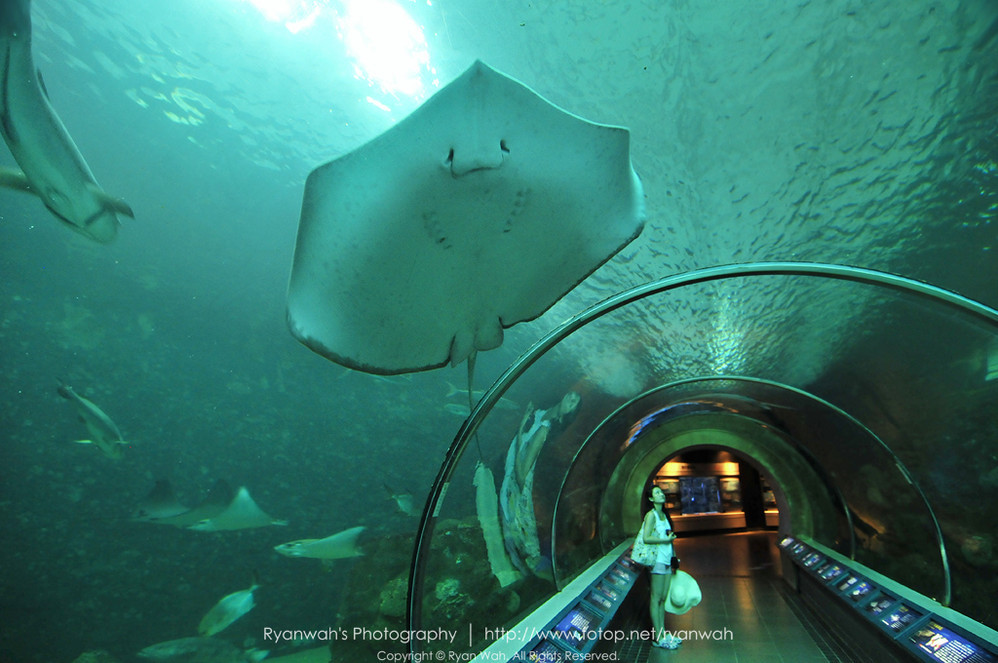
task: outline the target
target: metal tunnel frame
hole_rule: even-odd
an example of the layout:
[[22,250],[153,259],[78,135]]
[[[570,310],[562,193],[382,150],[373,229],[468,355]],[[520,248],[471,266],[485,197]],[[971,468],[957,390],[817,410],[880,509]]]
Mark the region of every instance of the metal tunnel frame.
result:
[[[429,493],[417,532],[410,569],[407,608],[407,622],[410,629],[418,629],[421,621],[421,595],[416,592],[421,586],[428,551],[434,524],[452,475],[465,448],[487,415],[511,385],[543,355],[572,333],[605,314],[649,296],[691,285],[734,278],[778,275],[815,277],[856,282],[904,292],[955,308],[998,327],[998,310],[934,285],[889,273],[858,267],[825,263],[795,262],[754,262],[713,267],[667,277],[635,287],[612,296],[579,313],[555,328],[517,359],[487,391],[474,407],[453,440]],[[946,571],[944,604],[948,605],[951,598],[949,568],[941,532],[937,520],[934,524],[943,564]],[[414,639],[410,646],[416,652],[417,644]],[[898,465],[907,476],[908,471]]]

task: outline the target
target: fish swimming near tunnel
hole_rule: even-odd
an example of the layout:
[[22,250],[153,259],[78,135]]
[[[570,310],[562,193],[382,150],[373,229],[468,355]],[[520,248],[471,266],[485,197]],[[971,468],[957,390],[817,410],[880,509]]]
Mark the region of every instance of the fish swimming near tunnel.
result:
[[124,456],[124,449],[129,443],[123,440],[120,430],[107,414],[91,401],[79,395],[69,386],[63,383],[58,387],[58,394],[73,404],[81,421],[88,431],[90,438],[75,441],[81,444],[92,444],[110,458],[120,461]]
[[366,527],[357,526],[332,535],[322,539],[303,539],[282,544],[274,547],[275,551],[282,555],[290,557],[303,557],[326,560],[347,558],[360,556],[364,554],[358,544],[358,538]]
[[78,148],[51,104],[40,75],[33,62],[31,38],[30,0],[3,0],[0,4],[0,131],[21,171],[0,168],[0,186],[36,194],[52,214],[72,229],[98,242],[107,243],[115,238],[119,222],[116,214],[134,217],[132,210],[123,200],[110,196],[100,188]]
[[202,619],[199,624],[198,631],[202,637],[212,636],[222,631],[255,607],[254,592],[259,586],[255,575],[249,588],[232,593],[220,599]]

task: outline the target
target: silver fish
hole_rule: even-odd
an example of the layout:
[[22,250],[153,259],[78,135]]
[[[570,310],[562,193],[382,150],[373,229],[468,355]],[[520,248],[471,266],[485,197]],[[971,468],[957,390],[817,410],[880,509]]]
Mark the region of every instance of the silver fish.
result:
[[89,400],[75,393],[72,388],[62,383],[58,389],[59,394],[74,404],[81,420],[92,438],[76,441],[82,444],[93,444],[109,457],[116,460],[123,458],[123,447],[128,444],[123,440],[119,429],[106,413]]
[[99,187],[89,167],[60,119],[50,104],[40,76],[33,62],[31,44],[30,0],[3,0],[0,4],[0,132],[23,173],[5,168],[0,174],[0,185],[29,192],[39,196],[47,208],[70,228],[98,242],[106,243],[115,238],[119,224],[116,213],[134,217],[132,210],[124,201],[111,197]]
[[201,636],[211,636],[219,633],[255,607],[253,592],[259,587],[255,578],[251,585],[248,589],[232,593],[222,598],[202,619],[199,625],[198,631]]

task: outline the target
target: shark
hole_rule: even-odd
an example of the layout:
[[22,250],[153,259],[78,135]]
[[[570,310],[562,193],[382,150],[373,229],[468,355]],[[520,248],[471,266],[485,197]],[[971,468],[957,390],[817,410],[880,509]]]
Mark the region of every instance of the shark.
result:
[[117,213],[134,218],[134,213],[127,203],[106,193],[98,184],[87,163],[50,102],[42,79],[33,62],[31,40],[30,0],[3,0],[0,4],[0,133],[21,170],[0,168],[0,186],[31,193],[38,196],[52,214],[70,228],[97,242],[108,243],[116,237],[119,224]]

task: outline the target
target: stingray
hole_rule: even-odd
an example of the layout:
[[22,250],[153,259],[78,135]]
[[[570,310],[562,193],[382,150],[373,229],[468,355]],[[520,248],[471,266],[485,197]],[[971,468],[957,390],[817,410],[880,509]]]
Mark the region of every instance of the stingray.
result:
[[213,518],[225,511],[233,500],[234,491],[226,481],[219,479],[212,487],[204,499],[194,508],[187,507],[179,502],[169,481],[165,479],[157,481],[151,492],[140,502],[132,519],[136,521],[184,527],[188,527],[204,520]]
[[235,496],[225,509],[219,514],[203,519],[189,526],[189,529],[201,531],[225,531],[257,528],[272,525],[287,525],[287,521],[276,519],[265,513],[254,501],[245,487],[240,487]]
[[307,178],[288,293],[288,323],[293,335],[316,353],[350,368],[377,374],[393,374],[453,365],[502,343],[504,328],[536,318],[642,232],[644,216],[643,189],[630,161],[628,129],[593,123],[558,108],[522,84],[478,61],[391,129],[356,150],[315,169]]

